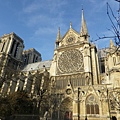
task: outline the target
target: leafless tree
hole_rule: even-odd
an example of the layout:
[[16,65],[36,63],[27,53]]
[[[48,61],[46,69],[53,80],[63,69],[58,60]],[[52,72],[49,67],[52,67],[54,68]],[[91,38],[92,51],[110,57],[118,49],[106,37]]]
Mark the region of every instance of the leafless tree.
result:
[[110,38],[114,40],[114,41],[117,46],[117,51],[119,49],[120,45],[120,0],[116,0],[114,1],[118,2],[119,8],[117,11],[118,12],[118,16],[116,17],[109,3],[107,1],[107,15],[111,23],[112,27],[112,28],[107,30],[111,31],[112,35],[110,36],[103,36],[101,37],[97,35],[99,37],[97,39],[92,42],[94,42],[102,39],[106,39]]

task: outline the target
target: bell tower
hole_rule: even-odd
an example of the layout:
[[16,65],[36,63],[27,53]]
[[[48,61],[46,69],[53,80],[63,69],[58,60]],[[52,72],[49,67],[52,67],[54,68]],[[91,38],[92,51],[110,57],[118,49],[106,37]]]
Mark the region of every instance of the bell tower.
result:
[[0,68],[1,66],[0,73],[3,78],[5,75],[6,74],[10,74],[10,77],[13,71],[14,73],[14,71],[19,69],[21,65],[22,61],[22,54],[24,46],[23,40],[18,36],[14,33],[9,33],[11,34],[6,34],[1,37],[0,48],[0,60],[1,60],[0,62],[3,62],[1,63],[2,67],[1,65]]

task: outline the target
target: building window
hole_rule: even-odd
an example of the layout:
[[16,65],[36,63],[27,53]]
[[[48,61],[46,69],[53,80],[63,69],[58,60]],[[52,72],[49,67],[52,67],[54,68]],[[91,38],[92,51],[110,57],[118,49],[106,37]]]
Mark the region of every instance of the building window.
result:
[[101,62],[101,73],[105,73],[105,67],[104,62]]
[[10,54],[12,54],[15,44],[16,43],[15,40],[14,40],[11,47]]
[[33,58],[33,64],[35,61],[35,54]]
[[91,105],[93,104],[89,105],[90,104],[86,105],[86,108],[87,114],[99,114],[99,108],[98,104],[94,105],[96,104]]
[[97,103],[95,106],[96,114],[99,114],[99,107]]
[[86,108],[87,114],[88,114],[92,113],[90,111],[90,105],[88,104],[87,103]]
[[35,60],[36,63],[38,60],[38,55]]
[[105,62],[104,58],[101,58],[100,61],[100,71],[101,73],[105,73]]
[[14,57],[17,57],[19,47],[19,43],[18,42],[15,50]]
[[94,96],[95,95],[91,95],[87,98],[86,103],[86,113],[88,114],[92,114],[90,115],[95,114],[99,114],[99,106],[97,101]]
[[70,111],[66,111],[64,116],[64,120],[72,120],[72,112]]
[[26,61],[27,65],[29,62],[30,54],[28,52],[27,59],[27,63]]
[[1,51],[2,53],[5,45],[5,42],[4,41]]

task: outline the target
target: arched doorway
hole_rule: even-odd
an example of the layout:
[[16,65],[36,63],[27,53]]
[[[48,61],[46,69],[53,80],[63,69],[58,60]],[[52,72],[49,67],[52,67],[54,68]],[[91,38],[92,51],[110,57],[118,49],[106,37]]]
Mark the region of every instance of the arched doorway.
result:
[[114,116],[112,116],[112,120],[116,120],[118,119]]
[[68,97],[69,98],[64,99],[61,104],[60,107],[60,120],[72,120],[73,108],[73,103],[72,99]]

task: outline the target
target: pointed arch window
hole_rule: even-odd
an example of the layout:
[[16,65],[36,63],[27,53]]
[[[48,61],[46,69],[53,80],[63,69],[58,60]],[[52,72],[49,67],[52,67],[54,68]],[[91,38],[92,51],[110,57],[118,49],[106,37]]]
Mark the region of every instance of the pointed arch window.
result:
[[5,45],[5,42],[4,41],[1,51],[2,53]]
[[36,63],[38,60],[38,55],[35,60]]
[[14,40],[11,47],[10,54],[12,54],[16,41]]
[[18,52],[19,48],[19,44],[18,42],[15,50],[14,57],[17,57]]
[[93,96],[95,95],[91,95],[87,97],[89,98],[86,99],[86,114],[99,114],[99,105],[95,97]]
[[86,106],[87,114],[90,114],[90,105],[88,103]]
[[99,114],[99,107],[97,103],[95,106],[96,114]]

